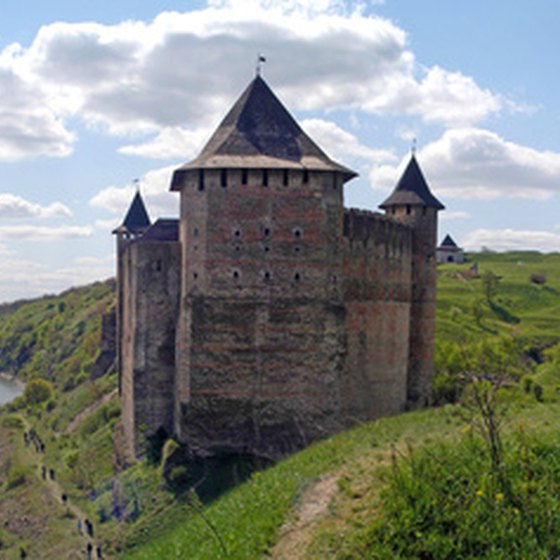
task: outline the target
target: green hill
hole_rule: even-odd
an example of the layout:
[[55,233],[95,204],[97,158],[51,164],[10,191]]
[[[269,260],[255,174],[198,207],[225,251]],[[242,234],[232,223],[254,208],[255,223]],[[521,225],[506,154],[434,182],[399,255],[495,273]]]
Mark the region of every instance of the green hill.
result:
[[[535,253],[471,254],[467,265],[445,265],[439,269],[435,396],[442,406],[375,421],[312,446],[272,467],[255,473],[246,482],[203,504],[195,493],[186,489],[188,481],[201,478],[221,483],[219,471],[190,471],[176,461],[176,444],[171,441],[145,459],[131,464],[114,451],[114,439],[119,437],[115,374],[91,380],[91,365],[96,359],[101,334],[99,313],[108,311],[114,302],[110,284],[101,284],[0,310],[0,364],[27,379],[42,376],[53,384],[54,398],[37,405],[16,401],[0,414],[0,557],[19,558],[19,547],[25,547],[31,557],[62,558],[84,548],[86,540],[76,529],[76,517],[86,516],[94,522],[96,538],[109,558],[236,558],[417,558],[492,557],[545,558],[556,553],[550,539],[560,542],[555,520],[543,510],[560,511],[558,424],[560,377],[560,255]],[[479,378],[495,422],[504,425],[496,431],[500,446],[499,463],[493,462],[487,431],[477,431],[485,409],[453,403],[470,390],[473,377]],[[22,433],[32,425],[47,446],[41,455],[23,442]],[[504,553],[504,543],[516,543],[516,535],[527,535],[525,549]],[[56,488],[43,479],[41,466],[56,469]],[[68,495],[67,504],[61,502],[60,491]],[[238,465],[238,481],[245,476]],[[476,262],[478,274],[469,269]]]

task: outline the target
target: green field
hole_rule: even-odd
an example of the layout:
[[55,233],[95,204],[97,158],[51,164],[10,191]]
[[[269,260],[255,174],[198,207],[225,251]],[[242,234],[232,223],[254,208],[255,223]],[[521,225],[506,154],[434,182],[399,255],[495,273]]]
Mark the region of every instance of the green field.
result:
[[[274,466],[253,474],[249,480],[205,504],[179,484],[187,473],[166,467],[166,457],[174,451],[168,445],[160,462],[139,461],[126,465],[114,456],[113,445],[119,414],[115,375],[90,381],[88,372],[100,334],[99,312],[110,308],[113,296],[101,285],[60,296],[0,308],[0,355],[4,369],[16,369],[27,380],[41,375],[53,383],[54,397],[46,403],[32,406],[21,401],[5,408],[0,417],[0,558],[17,559],[23,546],[31,557],[64,558],[83,549],[85,542],[75,529],[77,510],[95,522],[96,538],[109,558],[145,559],[170,558],[220,559],[305,558],[405,558],[500,557],[506,543],[516,543],[507,526],[519,534],[531,534],[519,552],[505,551],[503,558],[545,558],[557,551],[538,530],[542,524],[559,543],[556,524],[543,510],[560,511],[558,415],[560,411],[560,254],[521,253],[471,254],[465,265],[445,265],[438,269],[438,301],[435,385],[439,407],[375,421],[316,444]],[[505,382],[496,395],[496,412],[502,422],[503,473],[489,468],[488,449],[476,430],[477,412],[458,403],[472,375]],[[66,492],[75,510],[65,509],[56,493],[41,477],[41,465],[57,469],[57,490]],[[23,430],[32,425],[48,445],[41,456],[23,445]],[[449,526],[462,538],[449,539]],[[440,480],[454,492],[437,487]],[[468,270],[476,262],[478,275]],[[424,472],[421,485],[415,471]],[[488,549],[488,539],[497,549]]]

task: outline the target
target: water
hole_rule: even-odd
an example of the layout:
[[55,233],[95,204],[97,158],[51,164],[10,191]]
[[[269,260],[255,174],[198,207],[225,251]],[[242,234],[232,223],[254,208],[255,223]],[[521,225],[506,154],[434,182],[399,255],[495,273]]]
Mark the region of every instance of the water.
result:
[[23,388],[21,384],[14,380],[5,378],[0,375],[0,405],[6,404],[14,399],[23,393]]

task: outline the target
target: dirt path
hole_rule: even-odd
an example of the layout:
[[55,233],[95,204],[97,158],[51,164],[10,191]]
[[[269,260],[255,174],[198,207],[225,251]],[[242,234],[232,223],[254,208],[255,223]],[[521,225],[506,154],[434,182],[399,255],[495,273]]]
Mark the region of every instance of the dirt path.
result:
[[110,400],[117,394],[118,390],[116,387],[113,391],[104,395],[98,400],[87,407],[72,419],[72,420],[68,425],[64,433],[68,434],[76,430],[83,421],[98,408]]
[[269,555],[272,560],[297,560],[303,558],[307,548],[311,541],[314,529],[318,523],[326,513],[330,502],[338,490],[338,473],[323,477],[304,492],[296,509],[294,521],[283,528],[278,542]]

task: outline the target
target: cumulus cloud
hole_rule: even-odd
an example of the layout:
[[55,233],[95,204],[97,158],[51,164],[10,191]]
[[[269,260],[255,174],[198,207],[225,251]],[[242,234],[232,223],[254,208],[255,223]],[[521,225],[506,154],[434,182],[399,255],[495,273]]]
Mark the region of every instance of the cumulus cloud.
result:
[[120,153],[158,159],[177,159],[181,158],[185,160],[193,159],[200,150],[205,141],[209,136],[210,131],[207,127],[193,131],[178,127],[169,127],[164,129],[151,140],[138,144],[127,145],[118,149]]
[[56,226],[52,227],[48,226],[22,225],[11,225],[9,226],[0,226],[0,239],[14,239],[20,241],[43,241],[47,242],[90,237],[94,233],[94,228],[90,226]]
[[182,150],[189,151],[203,128],[215,123],[251,77],[256,45],[264,45],[269,62],[265,72],[287,106],[296,110],[360,109],[378,114],[416,115],[427,121],[470,125],[510,105],[495,93],[480,88],[471,77],[438,67],[422,68],[407,45],[406,32],[387,19],[364,13],[359,2],[291,0],[253,0],[249,2],[211,0],[207,7],[185,13],[164,12],[150,22],[128,21],[111,26],[92,23],[55,23],[42,27],[29,48],[11,44],[0,53],[0,87],[4,93],[0,102],[0,158],[6,159],[38,154],[64,156],[69,154],[76,136],[69,129],[69,117],[78,117],[93,125],[102,125],[110,134],[154,133],[158,135],[150,142],[124,146],[122,152],[153,157],[172,157]]
[[461,245],[468,250],[480,250],[482,247],[497,251],[530,250],[537,250],[545,252],[557,252],[560,247],[560,234],[546,231],[528,231],[508,229],[500,229],[496,230],[488,229],[478,229],[469,233],[462,241]]
[[41,218],[62,217],[72,217],[72,212],[67,206],[60,202],[55,202],[47,206],[43,206],[26,200],[19,196],[9,193],[0,193],[0,218],[30,218],[37,217]]
[[442,221],[451,221],[471,218],[471,214],[467,212],[463,211],[449,211],[447,210],[439,215],[439,219]]
[[388,161],[393,161],[397,159],[392,151],[384,149],[373,149],[361,144],[356,136],[340,127],[334,122],[321,119],[306,119],[301,122],[301,126],[314,141],[325,151],[332,157],[336,159],[345,156],[351,156],[366,159],[372,163]]
[[83,285],[97,280],[111,277],[114,273],[113,263],[103,259],[90,259],[86,260],[79,258],[73,260],[68,266],[58,267],[31,260],[14,257],[3,258],[3,265],[0,269],[0,302],[43,295],[47,293],[57,293],[71,286]]
[[[485,199],[508,198],[547,199],[560,193],[560,152],[540,151],[508,141],[491,131],[475,128],[463,128],[447,130],[440,139],[422,148],[417,156],[428,182],[436,195],[442,198]],[[379,166],[372,171],[371,177],[374,188],[389,190],[394,186],[408,158],[398,166]]]
[[[152,217],[161,215],[178,216],[179,198],[177,194],[169,192],[169,188],[173,171],[178,167],[174,165],[150,171],[141,178],[138,184],[147,207],[148,212]],[[102,190],[93,197],[89,202],[91,206],[103,209],[123,217],[131,203],[137,187],[130,185],[118,187],[113,185]]]

